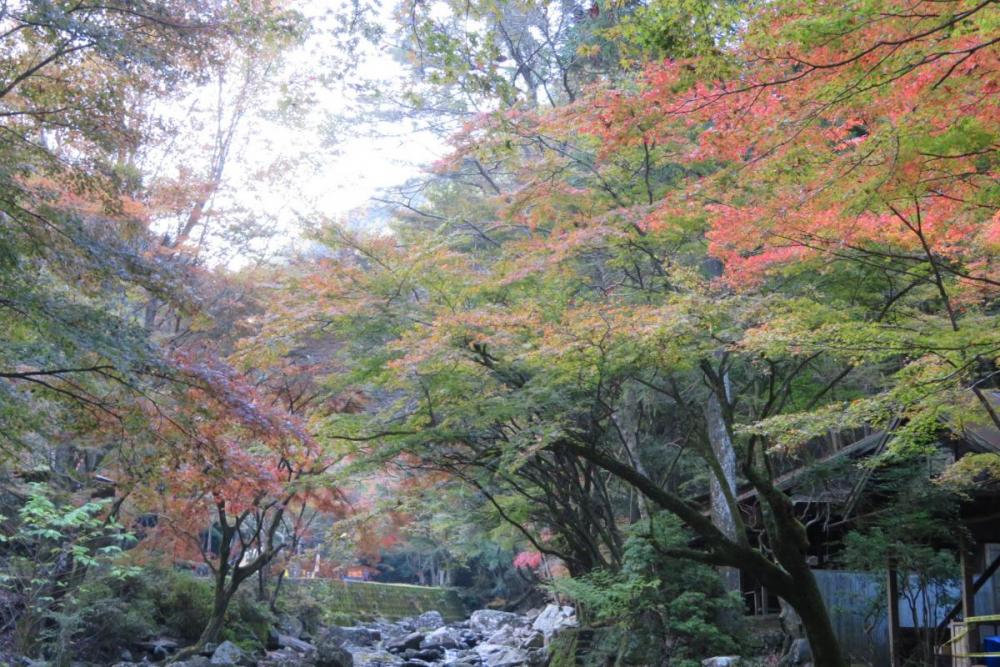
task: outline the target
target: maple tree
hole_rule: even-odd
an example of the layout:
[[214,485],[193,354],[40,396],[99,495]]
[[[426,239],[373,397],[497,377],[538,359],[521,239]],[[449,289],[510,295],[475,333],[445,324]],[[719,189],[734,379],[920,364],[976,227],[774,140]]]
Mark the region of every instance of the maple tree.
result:
[[[285,566],[318,514],[342,517],[349,497],[360,511],[340,532],[357,556],[391,555],[423,579],[446,583],[459,565],[479,559],[501,589],[508,575],[561,562],[597,610],[601,581],[616,585],[605,609],[611,617],[637,596],[672,596],[677,582],[657,582],[638,572],[667,572],[676,558],[699,562],[692,575],[706,585],[713,566],[731,591],[736,568],[777,595],[800,614],[818,666],[845,665],[808,559],[818,529],[779,478],[859,433],[885,432],[889,459],[925,455],[948,429],[998,427],[1000,192],[997,185],[1000,12],[994,0],[703,2],[400,2],[391,36],[407,64],[403,91],[384,89],[363,111],[372,118],[403,117],[452,133],[452,150],[427,176],[380,200],[397,209],[387,234],[366,234],[319,225],[324,252],[232,277],[207,266],[208,238],[247,240],[263,223],[225,177],[249,117],[302,110],[290,97],[261,110],[280,87],[270,76],[306,29],[297,14],[271,2],[83,2],[5,4],[0,94],[0,422],[5,458],[25,464],[49,456],[71,485],[101,469],[115,478],[108,513],[141,534],[141,548],[172,561],[202,560],[213,573],[213,611],[195,649],[219,638],[227,605],[252,576],[273,607]],[[156,104],[203,94],[213,88],[207,143],[160,118]],[[998,456],[965,458],[936,481],[957,486],[997,474]],[[148,170],[152,149],[181,140],[176,177]],[[371,39],[383,36],[363,2],[350,13]],[[106,504],[83,503],[88,527]],[[361,480],[341,496],[345,475]]]
[[[519,526],[537,551],[561,556],[580,572],[616,564],[622,515],[662,510],[678,515],[697,537],[692,548],[666,547],[663,554],[741,569],[781,596],[800,613],[819,665],[845,664],[807,562],[810,536],[793,501],[774,484],[779,471],[810,460],[805,444],[859,428],[889,428],[896,453],[918,450],[934,438],[943,420],[960,425],[997,421],[985,390],[996,387],[997,339],[990,322],[995,303],[997,7],[991,2],[857,3],[849,11],[837,4],[768,3],[711,53],[650,63],[631,80],[599,83],[566,105],[550,110],[515,103],[471,120],[454,139],[456,153],[437,167],[446,180],[405,205],[393,237],[365,241],[342,234],[331,240],[340,254],[303,283],[311,293],[303,330],[319,319],[351,341],[344,354],[363,359],[352,378],[400,397],[377,412],[365,433],[382,433],[376,453],[385,458],[404,453],[467,481],[491,499],[499,516]],[[737,479],[753,488],[763,513],[746,518],[735,497]],[[560,539],[545,545],[537,539],[540,528],[555,529]],[[698,490],[712,495],[713,518],[705,515]]]
[[307,528],[311,508],[331,512],[344,506],[334,486],[324,476],[337,459],[327,454],[311,437],[301,419],[260,396],[241,374],[220,362],[190,354],[177,359],[187,390],[157,429],[158,445],[141,458],[141,466],[123,469],[127,476],[120,484],[127,492],[128,505],[123,510],[156,519],[155,530],[144,540],[144,547],[168,554],[174,561],[201,559],[211,570],[214,581],[214,599],[211,617],[193,651],[219,638],[227,607],[241,585],[273,563],[284,550],[293,549],[297,537]]

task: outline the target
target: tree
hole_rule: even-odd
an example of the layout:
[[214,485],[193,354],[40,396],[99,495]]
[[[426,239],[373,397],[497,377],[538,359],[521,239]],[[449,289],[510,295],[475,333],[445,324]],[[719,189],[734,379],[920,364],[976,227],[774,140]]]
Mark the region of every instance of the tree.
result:
[[[597,87],[571,104],[554,110],[501,109],[465,126],[441,172],[461,175],[468,164],[490,165],[469,190],[443,184],[410,201],[393,237],[366,242],[343,235],[336,239],[338,275],[317,274],[307,329],[318,320],[350,342],[358,382],[379,388],[388,398],[359,438],[373,437],[383,461],[403,454],[471,481],[541,550],[552,548],[585,571],[615,552],[617,522],[635,496],[682,519],[697,540],[663,555],[739,568],[788,601],[800,613],[819,665],[844,664],[825,607],[808,565],[809,536],[793,501],[775,485],[781,471],[810,462],[809,443],[836,441],[856,428],[888,428],[896,451],[923,447],[944,420],[962,424],[996,419],[982,388],[995,385],[996,338],[988,323],[996,298],[993,275],[996,106],[976,103],[995,95],[995,11],[992,3],[921,3],[921,11],[865,2],[848,15],[842,7],[769,3],[718,49],[728,66],[713,56],[651,63],[636,80]],[[697,495],[713,477],[736,530],[720,530],[705,514]],[[725,460],[734,452],[739,480],[753,491],[763,514],[744,519]],[[561,540],[554,547],[539,544],[535,535],[542,526],[557,528]]]
[[0,176],[0,282],[4,296],[0,302],[0,417],[7,455],[27,447],[24,435],[40,432],[53,437],[53,414],[64,410],[66,423],[120,422],[118,399],[148,389],[147,374],[165,360],[136,319],[133,308],[144,293],[189,311],[193,301],[176,276],[148,251],[155,243],[147,227],[151,218],[147,187],[137,160],[157,131],[156,103],[168,99],[171,91],[198,81],[203,69],[219,61],[230,47],[260,34],[286,31],[294,15],[263,3],[252,17],[244,7],[225,2],[28,2],[3,7],[3,69],[0,75],[0,107],[5,127],[0,147],[5,168]]
[[[148,547],[158,547],[177,556],[196,553],[211,570],[214,581],[214,597],[211,617],[191,653],[218,639],[229,603],[241,585],[273,562],[283,550],[291,547],[295,536],[284,531],[296,527],[296,513],[315,491],[329,484],[322,478],[335,461],[313,440],[298,417],[270,404],[241,376],[221,362],[186,356],[178,360],[188,388],[173,412],[177,418],[163,419],[157,435],[163,440],[144,457],[142,473],[125,485],[135,512],[154,514],[158,536],[148,540]],[[165,472],[158,477],[148,473],[157,468]]]

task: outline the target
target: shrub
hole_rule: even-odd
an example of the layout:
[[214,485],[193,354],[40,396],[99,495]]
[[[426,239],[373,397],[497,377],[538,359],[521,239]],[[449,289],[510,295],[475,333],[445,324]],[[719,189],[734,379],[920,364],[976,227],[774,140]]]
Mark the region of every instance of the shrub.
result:
[[651,653],[658,654],[659,662],[676,667],[696,667],[704,657],[737,652],[739,627],[720,627],[723,618],[729,626],[742,616],[742,606],[738,596],[725,594],[721,580],[714,568],[694,562],[662,557],[659,551],[665,547],[686,544],[687,537],[672,517],[660,514],[644,532],[633,532],[626,541],[622,566],[616,571],[598,570],[577,578],[555,579],[551,588],[575,603],[583,620],[596,625],[617,625],[627,632],[624,664],[636,664],[628,659],[627,653],[642,654],[641,664],[647,664]]

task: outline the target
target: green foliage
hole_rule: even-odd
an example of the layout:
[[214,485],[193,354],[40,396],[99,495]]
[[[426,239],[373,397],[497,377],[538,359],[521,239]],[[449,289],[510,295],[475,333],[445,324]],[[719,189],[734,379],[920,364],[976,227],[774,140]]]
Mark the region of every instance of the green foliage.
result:
[[726,595],[716,571],[710,567],[689,561],[662,555],[662,550],[687,544],[686,536],[672,516],[661,514],[654,517],[648,526],[636,525],[626,541],[622,566],[618,571],[596,570],[580,577],[554,580],[552,590],[574,602],[585,621],[597,625],[619,625],[632,632],[660,638],[659,652],[669,658],[669,664],[681,667],[696,667],[705,656],[738,652],[738,628],[720,626],[740,616],[742,605],[738,597]]
[[43,484],[35,483],[28,486],[28,494],[20,508],[11,516],[6,517],[7,529],[0,537],[5,562],[0,577],[0,589],[7,593],[5,615],[14,628],[14,642],[19,651],[30,654],[46,643],[52,643],[60,661],[74,633],[80,596],[86,595],[88,575],[119,579],[133,575],[136,569],[118,564],[123,546],[133,541],[132,536],[104,516],[107,502],[97,501],[75,504],[57,496]]
[[[940,466],[922,456],[893,461],[892,467],[874,471],[875,490],[887,503],[870,519],[863,519],[858,528],[845,536],[841,562],[848,569],[873,573],[883,592],[887,581],[883,574],[890,565],[897,569],[901,604],[908,607],[919,628],[934,628],[936,618],[958,600],[954,586],[959,577],[959,568],[955,551],[960,544],[964,529],[958,515],[959,496],[946,487],[931,483],[931,476]],[[884,615],[886,596],[884,592],[872,597],[869,614]],[[933,638],[928,635],[919,645],[921,652],[933,644]],[[925,659],[932,661],[934,656],[926,655]],[[923,634],[928,630],[918,629]]]
[[613,41],[627,58],[641,62],[656,61],[668,58],[702,56],[702,63],[715,58],[731,45],[746,11],[746,3],[741,0],[655,0],[639,4],[623,17],[619,24],[607,30],[607,37]]
[[[197,641],[210,619],[214,596],[214,588],[211,579],[198,577],[181,571],[154,572],[148,589],[141,597],[149,596],[156,610],[156,616],[168,633],[190,642]],[[266,641],[268,629],[274,620],[265,603],[257,601],[252,591],[245,587],[237,592],[226,611],[222,640],[230,640],[250,648],[258,648]]]
[[52,655],[56,662],[62,662],[66,657],[76,659],[86,657],[96,660],[115,660],[122,649],[139,640],[153,635],[160,629],[154,601],[146,592],[145,584],[146,572],[133,571],[125,577],[115,576],[100,572],[90,573],[73,599],[73,604],[52,615],[53,629],[46,633],[47,643],[43,652]]

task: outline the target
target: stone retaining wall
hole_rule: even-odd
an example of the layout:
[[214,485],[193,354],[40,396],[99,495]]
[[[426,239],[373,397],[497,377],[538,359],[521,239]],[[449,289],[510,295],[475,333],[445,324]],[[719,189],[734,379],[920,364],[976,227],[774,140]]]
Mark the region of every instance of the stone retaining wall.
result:
[[427,611],[434,610],[439,611],[447,622],[453,622],[467,618],[468,612],[455,589],[400,584],[318,579],[293,579],[286,581],[286,585],[305,588],[315,598],[322,603],[327,612],[350,617],[354,622],[379,618],[393,620],[415,616]]

